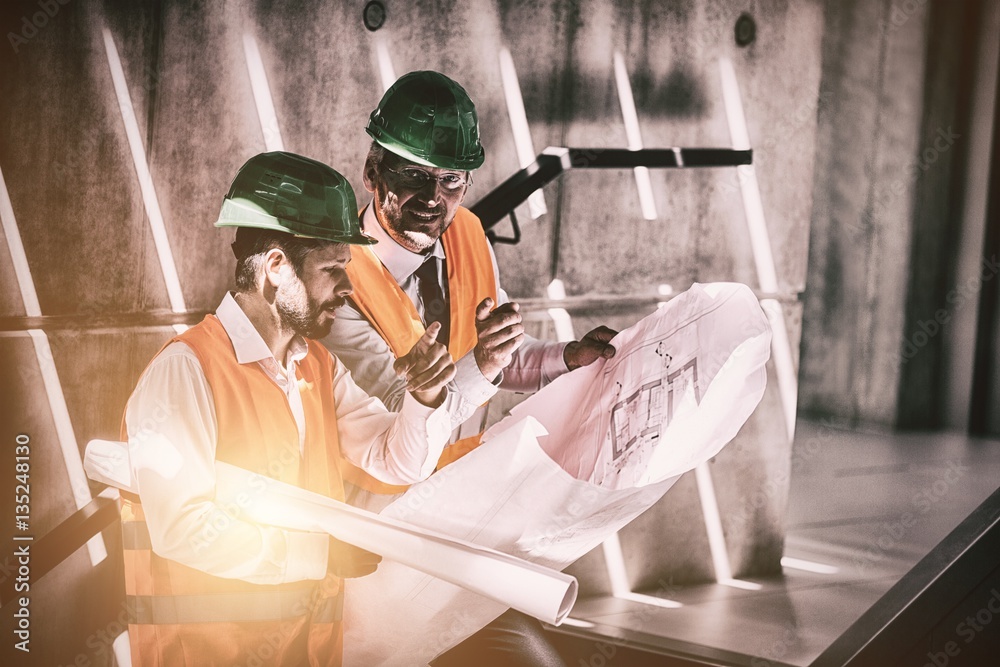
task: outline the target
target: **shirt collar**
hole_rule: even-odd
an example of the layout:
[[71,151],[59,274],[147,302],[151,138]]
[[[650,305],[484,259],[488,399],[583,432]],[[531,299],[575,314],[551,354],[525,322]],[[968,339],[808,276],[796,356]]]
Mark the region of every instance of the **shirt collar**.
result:
[[[231,341],[239,364],[270,361],[276,362],[268,346],[231,293],[227,292],[216,311],[216,315]],[[289,368],[292,362],[298,362],[306,356],[309,349],[305,339],[296,335],[291,341],[285,366]]]
[[399,284],[405,282],[425,261],[429,255],[443,260],[445,256],[442,243],[439,238],[435,243],[429,254],[414,253],[401,246],[391,238],[376,218],[374,206],[371,202],[366,208],[362,217],[362,224],[365,232],[376,239],[379,243],[369,246],[385,267]]

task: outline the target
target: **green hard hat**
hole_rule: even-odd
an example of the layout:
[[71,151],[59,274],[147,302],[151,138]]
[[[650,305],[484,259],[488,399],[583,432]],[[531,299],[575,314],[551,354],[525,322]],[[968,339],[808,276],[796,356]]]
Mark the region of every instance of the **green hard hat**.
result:
[[480,167],[486,158],[480,141],[477,115],[474,104],[461,86],[445,75],[432,71],[415,71],[400,77],[384,94],[376,109],[371,113],[366,132],[380,145],[392,152],[417,164],[445,169],[470,170]]
[[372,244],[376,241],[363,233],[360,227],[356,199],[351,185],[341,174],[323,163],[288,152],[272,152],[255,155],[240,168],[223,203],[216,227],[250,227],[285,232],[296,236],[352,244]]

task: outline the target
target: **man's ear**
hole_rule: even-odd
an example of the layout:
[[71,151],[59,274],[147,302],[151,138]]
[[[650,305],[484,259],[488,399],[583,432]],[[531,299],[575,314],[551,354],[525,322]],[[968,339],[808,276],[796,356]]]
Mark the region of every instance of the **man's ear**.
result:
[[285,281],[292,272],[292,268],[286,255],[282,249],[278,248],[272,248],[265,253],[263,264],[264,280],[266,285],[276,289]]
[[377,175],[377,171],[376,166],[370,158],[366,160],[363,171],[363,185],[368,192],[374,194]]

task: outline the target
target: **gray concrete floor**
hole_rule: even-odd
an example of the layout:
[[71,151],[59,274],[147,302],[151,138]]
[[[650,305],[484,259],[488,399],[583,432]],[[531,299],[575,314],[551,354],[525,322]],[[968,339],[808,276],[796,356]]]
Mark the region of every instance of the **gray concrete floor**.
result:
[[836,572],[821,574],[785,567],[781,576],[748,579],[762,586],[757,592],[713,584],[675,588],[668,595],[684,607],[668,609],[607,597],[581,599],[570,616],[588,626],[561,629],[592,641],[610,637],[626,644],[675,655],[715,657],[733,664],[806,666],[1000,485],[1000,440],[980,440],[952,434],[870,433],[840,430],[821,423],[799,421],[794,449],[785,555],[836,568]]

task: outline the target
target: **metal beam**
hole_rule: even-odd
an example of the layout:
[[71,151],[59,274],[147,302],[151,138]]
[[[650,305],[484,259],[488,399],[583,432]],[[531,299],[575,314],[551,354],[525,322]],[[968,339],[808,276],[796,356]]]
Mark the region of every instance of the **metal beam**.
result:
[[620,169],[640,167],[657,168],[688,168],[733,167],[752,164],[752,150],[743,150],[708,148],[673,148],[632,150],[621,148],[570,148],[550,147],[537,157],[533,163],[515,173],[473,205],[470,210],[479,217],[485,230],[489,230],[503,219],[535,191],[557,178],[570,169]]

